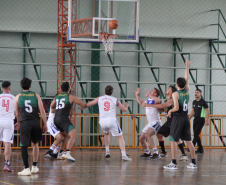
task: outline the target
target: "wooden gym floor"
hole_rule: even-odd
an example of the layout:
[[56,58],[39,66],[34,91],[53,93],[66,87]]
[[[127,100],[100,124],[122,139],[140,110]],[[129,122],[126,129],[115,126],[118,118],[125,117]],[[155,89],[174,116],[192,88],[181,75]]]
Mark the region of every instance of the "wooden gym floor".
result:
[[[138,157],[143,152],[140,150],[128,150],[127,152],[133,160],[132,162],[125,162],[121,161],[121,155],[118,149],[111,150],[111,158],[107,159],[104,158],[105,150],[90,150],[86,149],[80,150],[77,149],[71,153],[75,157],[76,161],[72,162],[65,160],[59,161],[51,161],[44,158],[43,156],[46,150],[40,150],[40,156],[38,165],[40,173],[29,176],[18,176],[17,172],[23,170],[23,164],[20,152],[20,150],[14,150],[12,154],[11,165],[15,172],[3,172],[4,157],[2,152],[0,159],[1,163],[0,178],[0,184],[41,184],[45,185],[54,184],[71,185],[75,184],[82,185],[90,185],[95,184],[102,185],[127,184],[129,185],[134,184],[171,185],[180,184],[185,185],[200,184],[198,185],[215,184],[226,184],[226,153],[223,149],[205,150],[205,153],[196,155],[198,168],[197,170],[190,170],[185,166],[190,162],[190,154],[189,156],[189,160],[181,162],[179,160],[180,155],[179,150],[177,155],[178,163],[178,170],[165,170],[161,167],[171,162],[171,155],[168,149],[168,157],[156,160],[151,160]],[[29,161],[31,161],[31,150],[29,150]]]

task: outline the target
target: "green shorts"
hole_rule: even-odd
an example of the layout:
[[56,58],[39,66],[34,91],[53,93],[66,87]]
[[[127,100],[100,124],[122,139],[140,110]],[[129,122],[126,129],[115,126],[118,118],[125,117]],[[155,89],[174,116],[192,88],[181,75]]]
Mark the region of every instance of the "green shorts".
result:
[[172,136],[170,136],[169,141],[171,141],[175,142],[175,141]]

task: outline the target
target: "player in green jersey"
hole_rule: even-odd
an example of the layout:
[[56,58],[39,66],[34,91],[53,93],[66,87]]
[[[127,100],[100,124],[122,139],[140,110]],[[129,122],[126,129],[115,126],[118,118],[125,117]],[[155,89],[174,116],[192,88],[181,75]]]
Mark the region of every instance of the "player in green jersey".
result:
[[[24,164],[24,168],[25,169],[20,172],[18,172],[18,175],[31,175],[31,173],[37,173],[39,170],[37,166],[38,157],[39,153],[39,148],[38,143],[40,139],[41,141],[42,135],[42,131],[40,127],[40,124],[38,110],[39,108],[43,121],[44,125],[43,128],[43,132],[46,133],[47,131],[46,119],[46,115],[40,95],[34,92],[30,91],[32,81],[31,80],[27,78],[23,78],[20,83],[23,90],[24,91],[20,93],[16,96],[15,101],[15,109],[17,118],[17,122],[15,126],[15,129],[19,129],[20,131],[20,140],[21,152]],[[30,170],[28,160],[28,147],[30,144],[30,140],[31,140],[33,148],[33,163],[31,171]]]
[[193,144],[191,140],[190,125],[190,121],[188,116],[188,112],[189,90],[189,69],[190,61],[186,59],[186,63],[185,78],[179,77],[177,80],[177,87],[178,91],[172,94],[174,105],[173,109],[169,110],[168,114],[169,118],[173,112],[173,117],[171,125],[170,133],[171,149],[172,157],[172,161],[170,164],[163,167],[165,169],[177,169],[176,157],[177,143],[179,143],[179,139],[185,140],[190,149],[192,161],[191,162],[187,167],[187,168],[193,169],[197,169],[196,163],[195,160],[195,149]]
[[54,123],[56,127],[60,130],[61,134],[54,142],[52,145],[57,146],[62,142],[64,138],[64,134],[67,134],[70,138],[68,141],[66,152],[65,151],[61,158],[67,159],[74,162],[75,160],[70,154],[71,149],[74,144],[77,137],[76,131],[74,126],[71,122],[69,118],[70,113],[73,103],[75,103],[81,106],[86,107],[86,103],[79,99],[75,96],[70,94],[69,91],[70,91],[70,87],[68,82],[63,82],[61,86],[62,93],[58,94],[54,99],[50,105],[51,109],[56,109],[54,120]]
[[[161,108],[163,112],[163,109],[166,113],[167,120],[166,121],[163,125],[159,130],[157,134],[157,137],[159,141],[159,145],[161,146],[161,154],[160,152],[161,157],[165,157],[167,152],[166,153],[165,148],[163,136],[166,137],[167,137],[170,135],[170,131],[172,119],[173,116],[171,114],[171,119],[168,115],[169,109],[170,111],[173,107],[173,103],[172,94],[177,91],[176,87],[175,87],[171,85],[165,92],[167,100],[162,104],[148,104],[147,106],[153,107],[161,110]],[[181,151],[182,155],[180,158],[180,161],[187,161],[188,159],[187,155],[186,154],[184,149],[184,145],[182,141],[180,139],[179,142],[178,146]]]

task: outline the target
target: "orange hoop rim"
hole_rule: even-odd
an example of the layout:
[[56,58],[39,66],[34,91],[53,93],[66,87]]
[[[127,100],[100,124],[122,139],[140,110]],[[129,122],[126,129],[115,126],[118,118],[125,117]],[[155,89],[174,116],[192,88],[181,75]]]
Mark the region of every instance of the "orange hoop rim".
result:
[[102,40],[103,37],[105,40],[109,40],[108,39],[110,36],[115,37],[119,36],[115,34],[101,33],[99,33],[100,40]]

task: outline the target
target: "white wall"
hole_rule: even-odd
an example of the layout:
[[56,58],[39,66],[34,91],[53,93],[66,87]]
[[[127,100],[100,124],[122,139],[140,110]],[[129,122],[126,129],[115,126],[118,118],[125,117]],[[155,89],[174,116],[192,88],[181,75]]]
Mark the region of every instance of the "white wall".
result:
[[202,37],[211,38],[218,35],[217,34],[216,26],[210,26],[210,24],[217,23],[217,12],[212,12],[209,10],[217,9],[221,9],[224,14],[226,13],[225,1],[223,0],[216,1],[212,0],[189,0],[185,1],[183,0],[167,0],[163,1],[155,0],[140,0],[140,34],[143,36],[149,36],[172,37]]

